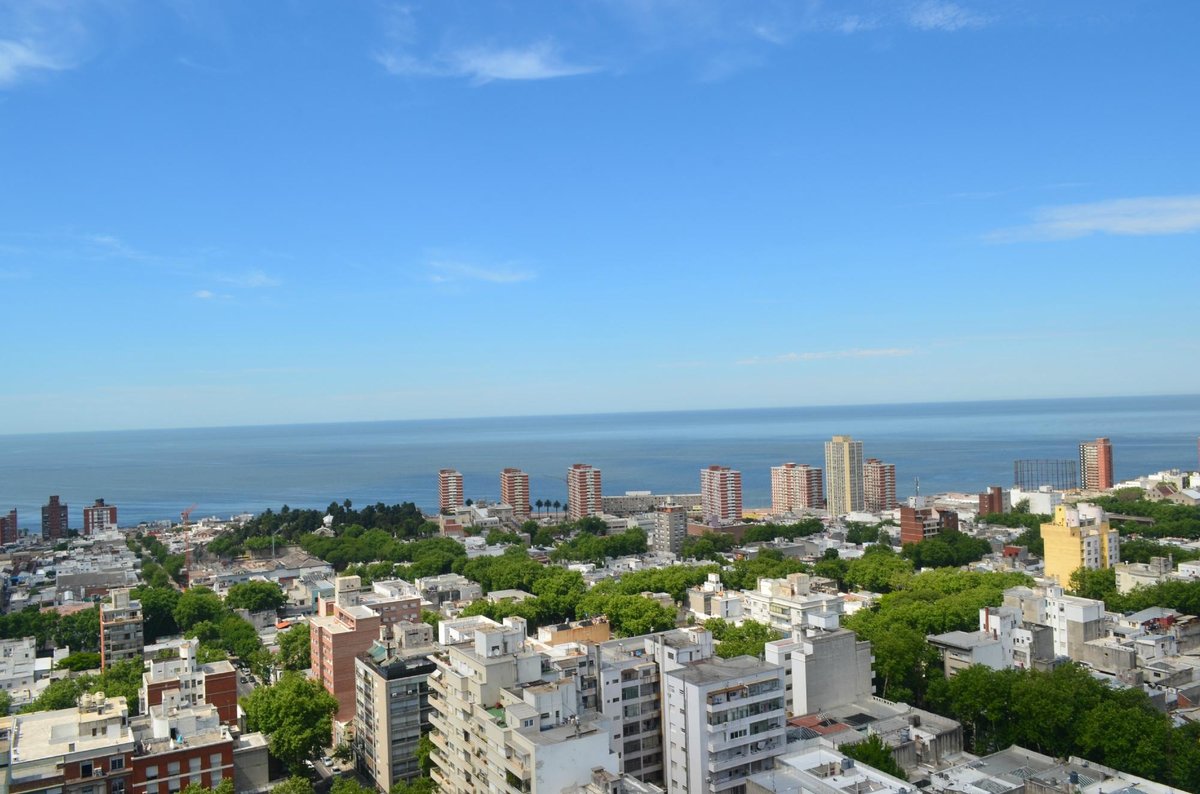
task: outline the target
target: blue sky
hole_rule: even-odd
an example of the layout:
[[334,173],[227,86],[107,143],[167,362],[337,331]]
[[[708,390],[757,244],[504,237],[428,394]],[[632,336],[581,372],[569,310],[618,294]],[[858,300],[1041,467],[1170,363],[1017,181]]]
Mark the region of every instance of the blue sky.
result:
[[692,2],[172,3],[0,1],[0,291],[5,321],[0,356],[0,433],[517,414],[1199,392],[1200,114],[1200,6],[1192,2]]

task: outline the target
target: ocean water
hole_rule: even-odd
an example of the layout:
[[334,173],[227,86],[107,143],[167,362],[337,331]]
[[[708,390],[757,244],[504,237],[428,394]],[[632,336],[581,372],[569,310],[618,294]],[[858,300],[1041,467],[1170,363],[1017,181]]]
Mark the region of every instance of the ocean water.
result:
[[498,471],[510,465],[530,473],[531,499],[566,500],[565,470],[574,461],[601,467],[604,491],[698,492],[699,469],[715,463],[741,469],[746,507],[770,504],[769,467],[788,461],[823,466],[823,443],[835,434],[848,434],[864,442],[864,455],[896,464],[898,496],[911,495],[917,476],[923,493],[953,490],[975,492],[989,485],[1011,486],[1014,458],[1078,458],[1078,442],[1104,435],[1112,438],[1116,476],[1121,479],[1167,468],[1196,468],[1200,423],[1200,396],[1169,396],[674,412],[21,435],[0,436],[0,511],[18,508],[21,527],[40,527],[40,508],[49,494],[59,494],[70,507],[71,527],[82,525],[82,508],[98,497],[118,506],[121,525],[177,517],[182,509],[197,503],[193,516],[227,515],[279,506],[320,507],[348,498],[357,504],[410,501],[427,510],[436,508],[436,471],[445,467],[463,472],[467,497],[498,499]]

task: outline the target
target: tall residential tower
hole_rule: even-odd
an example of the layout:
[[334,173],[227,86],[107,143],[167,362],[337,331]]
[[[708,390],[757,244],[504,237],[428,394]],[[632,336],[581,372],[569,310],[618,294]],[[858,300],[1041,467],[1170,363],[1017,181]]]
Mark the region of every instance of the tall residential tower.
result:
[[784,514],[807,508],[818,508],[824,506],[823,472],[821,468],[788,462],[771,468],[772,512],[776,514]]
[[1110,440],[1104,436],[1095,440],[1083,442],[1079,446],[1079,467],[1080,487],[1085,490],[1106,490],[1113,487],[1113,473],[1112,450]]
[[527,473],[515,468],[504,468],[500,475],[500,501],[512,507],[514,520],[523,521],[529,518],[531,513],[530,502],[529,477]]
[[828,511],[834,515],[843,515],[864,509],[862,442],[853,440],[850,436],[835,436],[825,444],[826,480],[826,496]]
[[869,458],[863,464],[864,504],[866,511],[876,513],[892,509],[897,506],[895,465],[883,462],[875,458]]
[[742,517],[742,489],[741,472],[728,467],[713,465],[701,470],[700,475],[702,510],[705,521],[725,524],[740,521]]
[[587,464],[576,463],[567,470],[568,500],[568,519],[577,520],[587,516],[596,515],[602,513],[602,500],[601,471]]
[[463,490],[463,478],[460,472],[450,469],[441,469],[438,474],[439,511],[444,513],[464,505]]

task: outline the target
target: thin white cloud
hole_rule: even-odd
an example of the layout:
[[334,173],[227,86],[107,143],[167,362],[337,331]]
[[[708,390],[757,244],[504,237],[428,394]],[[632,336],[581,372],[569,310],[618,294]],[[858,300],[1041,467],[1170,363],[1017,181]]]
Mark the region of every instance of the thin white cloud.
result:
[[28,40],[0,39],[0,87],[11,86],[34,73],[49,71],[60,71],[71,68],[73,64],[60,56],[49,52],[44,43]]
[[994,231],[984,236],[988,242],[1017,242],[1076,239],[1096,234],[1127,236],[1142,236],[1180,234],[1200,231],[1200,195],[1182,195],[1184,196],[1140,197],[1043,208],[1035,212],[1033,222],[1027,225]]
[[203,289],[193,293],[193,297],[203,300],[209,300],[217,297],[216,294],[209,290]]
[[224,283],[243,288],[272,288],[281,286],[283,282],[279,279],[269,275],[258,269],[253,269],[240,274],[226,275],[219,276],[219,280]]
[[925,0],[912,8],[908,15],[908,23],[919,30],[951,32],[967,29],[975,29],[983,27],[992,22],[991,18],[974,12],[955,3],[944,0]]
[[530,281],[537,275],[531,271],[516,269],[509,267],[489,268],[451,261],[436,261],[429,264],[430,271],[429,279],[432,283],[441,284],[463,281],[479,281],[496,284],[510,284]]
[[894,348],[860,349],[856,348],[845,350],[835,351],[793,352],[767,357],[754,357],[737,361],[738,365],[779,364],[836,359],[875,358],[902,357],[912,355],[915,351],[905,348]]
[[522,81],[543,80],[594,73],[600,67],[571,63],[562,57],[553,42],[543,41],[527,47],[509,47],[501,48],[477,47],[457,49],[429,59],[421,59],[408,54],[393,52],[379,53],[375,58],[390,74],[414,77],[456,77],[469,79],[476,84],[484,84],[496,81]]

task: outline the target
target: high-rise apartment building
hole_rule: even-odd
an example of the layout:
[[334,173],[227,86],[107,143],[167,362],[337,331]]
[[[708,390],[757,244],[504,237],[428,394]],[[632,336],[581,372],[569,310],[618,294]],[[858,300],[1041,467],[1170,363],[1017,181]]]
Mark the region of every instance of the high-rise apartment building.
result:
[[714,643],[711,633],[698,626],[655,634],[612,640],[592,646],[591,652],[596,656],[601,711],[609,721],[610,750],[619,757],[620,772],[642,781],[660,786],[664,785],[664,763],[662,701],[663,673],[714,657]]
[[1106,490],[1112,488],[1114,480],[1113,473],[1112,448],[1109,438],[1102,437],[1094,440],[1084,442],[1079,445],[1079,467],[1080,487],[1086,490]]
[[100,606],[100,647],[102,668],[107,668],[116,663],[130,659],[140,659],[144,649],[143,616],[140,601],[131,598],[131,591],[127,587],[111,590],[110,600]]
[[764,649],[765,661],[784,667],[791,692],[791,713],[798,716],[827,711],[850,703],[870,701],[874,694],[871,644],[867,641],[859,641],[855,632],[841,627],[838,613],[823,612],[815,614],[805,627],[797,627],[789,638],[768,642]]
[[369,648],[379,634],[380,619],[378,612],[362,603],[363,590],[361,579],[355,576],[341,576],[334,579],[334,598],[317,598],[317,612],[308,622],[308,647],[312,660],[312,675],[337,701],[337,711],[334,717],[337,722],[346,723],[354,717],[354,658]]
[[656,507],[654,513],[654,525],[650,540],[650,548],[656,552],[679,554],[682,549],[683,542],[686,537],[687,523],[687,511],[682,505],[668,504]]
[[0,544],[9,544],[14,543],[19,539],[18,518],[17,509],[11,509],[7,516],[0,515]]
[[1040,525],[1045,548],[1044,563],[1045,576],[1055,579],[1060,586],[1069,586],[1071,573],[1082,567],[1091,570],[1105,569],[1115,566],[1119,561],[1119,536],[1117,530],[1112,529],[1102,508],[1088,503],[1080,503],[1074,506],[1057,505],[1053,521]]
[[713,465],[700,470],[700,483],[703,517],[706,522],[723,524],[736,522],[742,520],[742,489],[741,472],[724,466]]
[[694,663],[665,673],[663,686],[664,766],[667,790],[701,794],[744,791],[747,776],[773,768],[774,758],[784,752],[786,743],[785,669],[751,656],[739,656],[728,659],[714,658]]
[[463,490],[463,478],[460,472],[450,469],[443,469],[438,471],[439,513],[446,513],[458,507],[462,507],[464,503]]
[[430,657],[437,669],[429,675],[433,777],[438,791],[448,794],[471,794],[478,791],[516,791],[531,794],[559,794],[574,785],[586,785],[597,768],[617,773],[617,757],[610,749],[609,726],[596,711],[595,656],[570,652],[553,655],[536,651],[528,639],[525,619],[510,617],[501,624],[481,616],[442,621],[438,626],[439,640],[446,650]]
[[516,468],[504,468],[500,475],[500,501],[512,507],[514,520],[523,521],[529,518],[531,514],[529,483],[528,474]]
[[868,458],[863,465],[863,497],[865,509],[869,512],[877,513],[892,509],[897,506],[895,465],[883,462],[875,458]]
[[808,508],[819,508],[824,506],[823,474],[822,468],[789,462],[771,468],[772,512],[778,515]]
[[587,516],[596,515],[602,513],[602,497],[601,470],[586,464],[577,463],[572,465],[567,472],[568,498],[568,519],[577,520]]
[[826,501],[829,512],[836,516],[864,510],[862,442],[853,440],[850,436],[834,436],[825,446]]
[[58,540],[66,537],[69,529],[69,521],[68,506],[60,502],[59,496],[51,495],[47,504],[42,507],[42,520],[41,525],[43,538],[49,540]]
[[[416,754],[419,738],[430,730],[430,707],[428,677],[436,668],[428,656],[433,653],[431,628],[423,624],[399,624],[381,629],[381,638],[355,659],[356,701],[353,736],[359,770],[374,782],[379,790],[388,791],[398,782],[412,779],[421,775]],[[426,649],[420,652],[405,648],[395,636],[405,636],[404,627],[425,628]]]
[[83,532],[85,536],[104,531],[117,529],[117,507],[113,505],[107,505],[104,499],[97,499],[93,506],[85,507],[83,511]]

